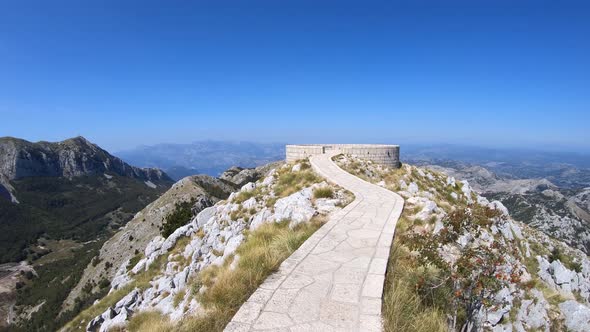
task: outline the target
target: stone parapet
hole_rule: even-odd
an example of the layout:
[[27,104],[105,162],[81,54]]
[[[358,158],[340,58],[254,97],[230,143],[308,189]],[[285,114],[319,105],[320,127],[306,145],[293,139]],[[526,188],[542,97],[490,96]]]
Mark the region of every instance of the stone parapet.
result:
[[357,157],[372,161],[376,163],[397,167],[400,165],[399,158],[399,153],[400,149],[399,145],[362,144],[312,144],[308,145],[286,145],[286,162],[292,162],[298,160],[309,158],[310,156],[332,152],[347,154]]

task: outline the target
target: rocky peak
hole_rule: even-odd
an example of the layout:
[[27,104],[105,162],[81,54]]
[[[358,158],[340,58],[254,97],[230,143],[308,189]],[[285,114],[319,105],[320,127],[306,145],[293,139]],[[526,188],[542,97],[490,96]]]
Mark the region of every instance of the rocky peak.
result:
[[144,169],[131,166],[92,143],[83,137],[79,136],[59,142],[47,142],[43,141],[34,143],[21,139],[10,137],[0,138],[0,174],[10,181],[26,177],[35,177],[40,176],[57,177],[61,176],[69,178],[85,175],[98,174],[109,172],[122,176],[153,182],[164,181],[172,181],[165,173],[157,169]]

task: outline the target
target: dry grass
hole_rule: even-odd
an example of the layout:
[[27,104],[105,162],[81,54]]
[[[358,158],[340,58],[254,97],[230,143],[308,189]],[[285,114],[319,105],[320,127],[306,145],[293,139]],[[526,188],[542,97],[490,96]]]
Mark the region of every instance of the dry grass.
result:
[[181,303],[184,298],[186,294],[186,290],[183,289],[174,295],[173,302],[173,306],[176,308]]
[[328,187],[323,187],[319,188],[316,188],[313,192],[314,199],[315,198],[317,199],[322,198],[333,198],[334,196],[334,192],[332,188]]
[[[421,278],[437,276],[435,271],[428,271],[415,265],[408,250],[396,240],[391,250],[385,284],[382,311],[385,331],[431,332],[442,331],[447,331],[445,316],[442,309],[438,307],[438,303],[444,303],[448,294],[441,292],[428,294],[430,298],[426,299],[424,295],[419,293],[415,283]],[[402,223],[408,223],[406,218]]]
[[174,330],[167,317],[163,315],[157,311],[144,311],[136,314],[132,317],[127,326],[127,330],[130,332],[170,332],[174,331]]
[[260,197],[264,195],[265,193],[264,189],[262,187],[258,187],[253,190],[247,191],[243,191],[239,192],[233,200],[234,203],[239,204],[240,204],[249,199],[253,197]]
[[306,169],[298,172],[292,172],[289,170],[281,170],[278,175],[277,184],[274,189],[274,192],[277,197],[285,197],[290,195],[312,184],[320,182],[322,180],[310,169]]

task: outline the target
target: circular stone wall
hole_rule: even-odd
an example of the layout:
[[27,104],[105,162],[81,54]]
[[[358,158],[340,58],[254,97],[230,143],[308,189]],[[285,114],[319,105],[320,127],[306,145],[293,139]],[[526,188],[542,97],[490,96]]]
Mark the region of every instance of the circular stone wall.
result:
[[302,159],[306,159],[310,156],[330,152],[334,152],[347,154],[382,164],[399,167],[399,145],[350,144],[314,144],[310,145],[286,145],[286,161],[291,162]]

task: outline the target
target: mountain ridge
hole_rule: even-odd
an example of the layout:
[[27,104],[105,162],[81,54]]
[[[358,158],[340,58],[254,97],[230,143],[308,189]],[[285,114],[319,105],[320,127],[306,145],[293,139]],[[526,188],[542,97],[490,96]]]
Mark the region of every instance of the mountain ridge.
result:
[[0,172],[9,180],[17,180],[25,177],[50,176],[61,176],[69,178],[83,175],[96,174],[107,172],[113,172],[119,175],[149,181],[172,181],[162,170],[155,168],[141,168],[132,166],[81,136],[57,142],[50,142],[44,141],[34,142],[12,137],[0,137]]

